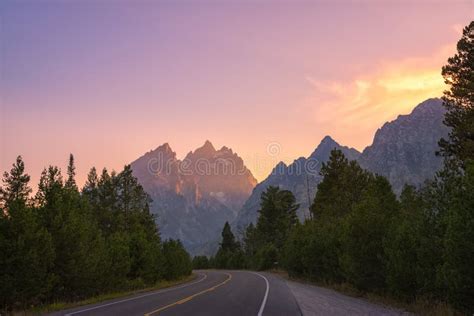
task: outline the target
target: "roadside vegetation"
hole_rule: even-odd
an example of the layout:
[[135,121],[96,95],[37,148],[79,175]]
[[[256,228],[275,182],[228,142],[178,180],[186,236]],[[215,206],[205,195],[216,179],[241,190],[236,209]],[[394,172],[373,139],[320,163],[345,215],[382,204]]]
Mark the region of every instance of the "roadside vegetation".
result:
[[444,167],[435,177],[421,188],[406,186],[400,196],[395,195],[387,179],[362,169],[355,161],[348,161],[340,151],[334,150],[321,170],[322,179],[310,210],[312,217],[301,224],[296,219],[297,204],[292,192],[272,186],[262,193],[258,222],[248,225],[241,242],[236,241],[227,222],[222,233],[222,243],[216,255],[211,259],[195,258],[194,265],[236,269],[244,268],[262,270],[282,267],[292,277],[308,280],[338,288],[342,287],[369,296],[385,297],[412,307],[415,312],[451,314],[456,312],[474,314],[474,21],[463,30],[463,35],[457,46],[458,51],[441,71],[449,88],[443,98],[447,111],[444,123],[452,129],[448,139],[440,140],[440,153],[444,158]]
[[131,289],[124,291],[116,291],[97,295],[83,300],[70,302],[63,301],[59,301],[46,305],[36,306],[23,314],[32,314],[32,315],[48,313],[81,306],[99,303],[105,301],[133,295],[138,295],[142,293],[159,290],[189,282],[196,278],[196,274],[192,274],[190,275],[184,276],[174,280],[166,280],[164,279],[159,281],[154,285],[149,287],[137,289]]
[[51,166],[43,170],[36,194],[31,197],[30,178],[25,172],[25,166],[22,158],[18,157],[10,172],[4,172],[0,194],[0,314],[15,310],[29,310],[58,302],[65,304],[112,293],[132,291],[155,286],[164,280],[178,280],[190,275],[192,267],[191,259],[179,241],[169,240],[162,242],[153,216],[149,211],[149,198],[132,174],[131,166],[126,166],[121,173],[109,173],[105,168],[99,176],[93,167],[84,186],[80,191],[75,181],[74,159],[71,154],[65,180],[59,167]]

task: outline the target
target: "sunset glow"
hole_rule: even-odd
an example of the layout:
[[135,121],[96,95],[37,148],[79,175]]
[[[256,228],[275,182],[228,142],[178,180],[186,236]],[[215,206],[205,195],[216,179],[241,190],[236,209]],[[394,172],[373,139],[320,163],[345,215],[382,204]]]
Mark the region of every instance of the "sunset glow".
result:
[[[81,186],[90,167],[117,169],[167,141],[180,158],[210,139],[217,149],[224,145],[239,153],[257,180],[263,180],[280,159],[288,162],[311,153],[325,135],[330,135],[340,143],[361,150],[370,143],[377,128],[401,114],[407,114],[419,103],[430,97],[439,97],[445,89],[440,69],[454,52],[460,29],[474,17],[472,1],[456,1],[444,4],[436,1],[423,1],[418,4],[365,1],[346,4],[318,1],[305,5],[301,2],[180,2],[117,2],[105,7],[103,2],[18,2],[3,1],[0,5],[0,103],[0,171],[8,170],[18,154],[22,155],[35,184],[43,167],[51,163],[65,167],[70,151],[76,156],[78,181]],[[280,149],[276,155],[269,155],[267,150],[270,143],[279,143]]]

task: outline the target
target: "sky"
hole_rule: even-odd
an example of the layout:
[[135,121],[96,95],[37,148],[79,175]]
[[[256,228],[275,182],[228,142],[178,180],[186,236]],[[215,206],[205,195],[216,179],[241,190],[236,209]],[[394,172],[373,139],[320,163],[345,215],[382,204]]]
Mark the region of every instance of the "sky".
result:
[[463,27],[474,17],[474,1],[348,1],[249,0],[237,1],[91,1],[7,1],[0,2],[0,171],[9,170],[17,155],[22,155],[35,188],[42,169],[51,164],[66,169],[69,153],[75,155],[78,183],[82,185],[91,166],[119,170],[146,152],[168,142],[180,159],[209,139],[215,147],[228,146],[238,153],[258,180],[263,180],[279,160],[290,162],[313,151],[325,135],[330,135],[341,144],[361,150],[371,144],[375,131],[385,122],[407,113],[426,98],[441,96],[445,88],[440,72],[448,57],[453,55]]

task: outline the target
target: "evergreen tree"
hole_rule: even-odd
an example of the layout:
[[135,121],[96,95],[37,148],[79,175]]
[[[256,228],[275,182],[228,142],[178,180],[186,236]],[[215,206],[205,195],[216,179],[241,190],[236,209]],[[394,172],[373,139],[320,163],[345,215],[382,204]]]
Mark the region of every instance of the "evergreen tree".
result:
[[65,187],[69,189],[77,190],[77,187],[75,179],[75,171],[74,156],[71,154],[70,153],[69,160],[69,161],[67,169],[67,179],[65,183]]
[[157,233],[154,219],[149,210],[149,205],[150,199],[149,197],[137,180],[133,175],[130,165],[126,165],[123,171],[117,175],[115,184],[117,193],[116,208],[118,212],[115,215],[123,229],[128,230],[132,229],[132,226],[139,223],[146,226],[147,229],[149,229],[151,234]]
[[282,190],[277,187],[270,186],[262,193],[258,220],[256,226],[259,242],[261,245],[266,244],[273,244],[278,249],[282,249],[284,243],[292,227],[296,225],[298,221],[296,211],[299,207],[292,192],[287,190]]
[[193,269],[208,269],[210,268],[210,264],[209,260],[207,256],[195,256],[192,261],[193,267]]
[[125,232],[114,232],[106,238],[106,252],[102,272],[103,270],[103,282],[102,287],[107,290],[115,291],[126,288],[129,284],[129,278],[132,267],[132,260],[130,251],[130,238]]
[[245,264],[244,259],[244,255],[241,248],[240,243],[236,240],[234,235],[228,222],[226,222],[221,233],[222,239],[220,246],[215,256],[214,261],[215,267],[223,269],[228,268],[239,269],[244,267]]
[[229,251],[231,252],[237,249],[239,246],[235,239],[235,237],[228,222],[226,222],[224,226],[221,234],[222,238],[222,242],[220,244],[222,250],[225,251]]
[[340,256],[341,267],[345,278],[362,290],[382,290],[385,286],[385,272],[386,274],[384,245],[391,220],[399,210],[399,206],[390,184],[384,177],[376,176],[370,182],[368,188],[353,207],[351,212],[347,214],[343,221],[343,229],[341,238],[342,248],[342,252]]
[[191,274],[192,268],[192,263],[189,255],[184,248],[182,244],[179,240],[173,240],[169,239],[163,243],[164,267],[164,278],[169,280],[174,279]]
[[448,59],[448,63],[442,69],[442,73],[445,83],[449,85],[449,89],[444,92],[443,100],[447,111],[445,118],[445,124],[452,128],[448,140],[442,139],[440,142],[441,151],[445,156],[459,159],[464,164],[466,161],[474,159],[474,58],[474,20],[469,25],[464,28],[462,37],[457,44],[457,53]]
[[294,276],[305,277],[311,280],[327,282],[339,282],[343,280],[339,265],[341,224],[336,221],[313,220],[306,220],[305,223],[296,227],[290,235],[285,245],[284,263],[290,275]]
[[98,181],[97,186],[97,198],[94,198],[94,188],[86,186],[83,193],[87,198],[97,219],[102,232],[106,236],[118,231],[118,219],[116,206],[118,198],[117,179],[115,173],[109,174],[106,168],[104,168]]
[[101,269],[104,258],[105,248],[104,240],[89,208],[75,187],[66,187],[63,183],[60,170],[56,167],[51,166],[43,172],[38,190],[37,197],[38,211],[41,215],[42,220],[52,237],[56,255],[56,259],[54,263],[54,272],[57,278],[52,295],[55,298],[72,298],[83,297],[96,293],[103,275]]
[[252,258],[256,253],[258,246],[257,232],[255,227],[253,223],[250,223],[247,227],[244,234],[243,241],[244,247],[244,251],[246,255],[248,258]]
[[78,190],[74,179],[75,173],[74,160],[71,154],[68,170],[68,179],[64,182],[59,168],[51,166],[43,170],[33,203],[28,204],[30,189],[28,185],[29,176],[24,173],[24,164],[20,156],[9,173],[5,173],[0,193],[0,275],[0,308],[11,308],[61,300],[76,300],[108,291],[138,288],[152,285],[162,278],[174,279],[190,273],[192,266],[189,256],[180,242],[170,241],[162,245],[154,217],[149,210],[149,198],[133,175],[130,167],[126,166],[120,174],[108,173],[105,169],[99,179],[93,167],[81,194]]
[[385,243],[385,251],[387,259],[387,271],[386,278],[388,290],[395,296],[409,301],[414,300],[418,297],[436,294],[437,282],[437,272],[440,268],[441,260],[439,253],[442,248],[440,238],[436,236],[436,226],[433,220],[438,220],[431,216],[429,205],[422,192],[417,192],[413,186],[405,186],[400,197],[400,211],[392,222],[388,232],[388,237]]
[[474,210],[474,163],[469,162],[466,167],[466,173],[462,180],[461,185],[456,188],[456,192],[452,196],[451,202],[446,219],[446,233],[444,239],[444,253],[443,280],[447,287],[448,301],[455,306],[468,314],[474,313]]
[[369,182],[369,173],[361,168],[355,161],[348,161],[340,150],[332,150],[328,162],[323,164],[320,173],[323,179],[318,185],[317,189],[317,193],[311,206],[311,210],[314,218],[329,217],[341,217],[348,213],[367,187]]
[[10,172],[5,172],[3,179],[3,185],[0,189],[0,205],[5,208],[0,211],[0,306],[11,306],[18,305],[24,308],[27,302],[37,304],[48,295],[52,285],[52,276],[50,272],[54,258],[54,251],[50,234],[41,226],[36,212],[26,204],[31,190],[28,185],[30,177],[24,173],[24,164],[20,155]]
[[98,199],[98,190],[99,180],[96,169],[95,167],[92,167],[89,172],[87,178],[86,182],[82,190],[82,194],[87,197],[92,206],[97,207],[99,202]]
[[18,156],[15,163],[14,163],[10,173],[6,172],[3,175],[3,179],[4,187],[0,187],[0,197],[1,205],[8,213],[8,208],[12,206],[12,204],[17,203],[25,205],[32,190],[29,188],[28,184],[30,180],[30,176],[24,173],[25,171],[25,166],[21,156]]

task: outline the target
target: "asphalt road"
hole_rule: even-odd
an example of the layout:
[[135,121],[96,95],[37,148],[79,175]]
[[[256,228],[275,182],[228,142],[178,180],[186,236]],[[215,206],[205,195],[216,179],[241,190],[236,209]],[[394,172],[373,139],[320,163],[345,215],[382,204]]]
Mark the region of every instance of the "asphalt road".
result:
[[230,315],[257,315],[301,315],[299,307],[290,289],[283,279],[270,274],[242,271],[205,270],[196,272],[199,276],[191,282],[161,290],[113,300],[100,303],[57,312],[50,315],[74,315],[87,316],[91,315],[112,316],[129,316],[138,315],[142,316],[163,315]]

